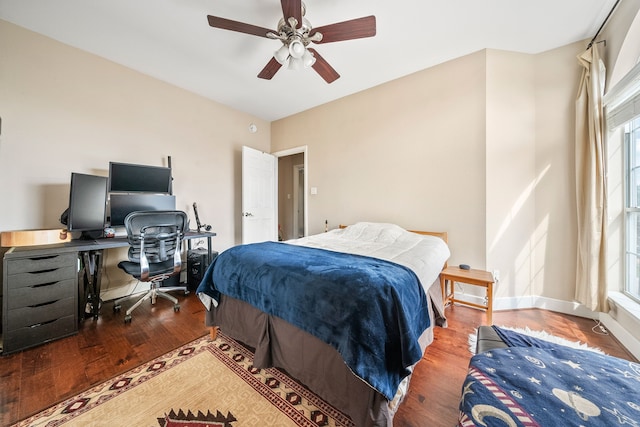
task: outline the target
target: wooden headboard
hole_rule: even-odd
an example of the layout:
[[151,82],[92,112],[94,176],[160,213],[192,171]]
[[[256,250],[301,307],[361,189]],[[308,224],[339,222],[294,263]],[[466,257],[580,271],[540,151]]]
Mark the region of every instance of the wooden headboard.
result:
[[429,235],[441,238],[445,243],[448,243],[448,236],[447,232],[426,231],[414,230],[407,230],[409,231],[418,234],[425,235]]

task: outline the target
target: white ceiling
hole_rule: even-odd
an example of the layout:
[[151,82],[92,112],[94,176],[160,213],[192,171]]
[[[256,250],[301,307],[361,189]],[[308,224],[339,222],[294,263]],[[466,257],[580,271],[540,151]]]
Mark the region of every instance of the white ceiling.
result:
[[314,46],[342,77],[329,85],[312,69],[293,71],[281,68],[271,81],[256,78],[281,43],[275,40],[213,28],[208,25],[207,15],[214,15],[276,30],[282,12],[279,0],[0,0],[0,18],[67,44],[92,53],[234,108],[270,121],[278,119],[485,48],[499,49],[527,53],[537,53],[593,37],[613,6],[615,0],[411,0],[398,1],[366,0],[306,0],[306,18],[316,27],[370,15],[377,16],[377,36],[370,38],[323,44]]

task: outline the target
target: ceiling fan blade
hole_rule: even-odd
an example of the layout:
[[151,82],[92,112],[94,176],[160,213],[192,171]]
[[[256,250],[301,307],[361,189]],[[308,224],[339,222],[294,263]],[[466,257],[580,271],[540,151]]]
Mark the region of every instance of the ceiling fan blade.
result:
[[282,66],[276,59],[272,57],[271,59],[263,69],[258,75],[259,78],[270,80]]
[[302,21],[302,7],[301,0],[281,0],[282,9],[284,18],[287,22],[290,17],[294,17],[297,22],[296,28],[300,28]]
[[208,15],[207,17],[210,26],[217,28],[249,34],[263,37],[268,38],[267,34],[275,32],[273,30],[253,25],[231,20],[224,18]]
[[314,43],[327,43],[362,38],[371,37],[376,35],[376,21],[375,16],[368,16],[351,20],[319,27],[313,29],[310,33],[310,37],[314,35],[317,31],[323,35],[322,40]]
[[316,60],[312,67],[327,83],[331,83],[338,79],[340,76],[336,71],[316,50],[312,48],[307,48],[314,56]]

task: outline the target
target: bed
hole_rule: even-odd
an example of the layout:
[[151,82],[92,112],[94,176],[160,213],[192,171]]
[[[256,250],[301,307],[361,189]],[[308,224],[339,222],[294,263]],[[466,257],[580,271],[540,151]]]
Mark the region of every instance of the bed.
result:
[[584,349],[578,349],[545,341],[495,326],[483,327],[484,339],[479,335],[478,341],[480,352],[471,358],[467,376],[463,384],[458,425],[466,427],[475,426],[587,426],[640,425],[640,400],[637,391],[640,386],[640,364]]
[[223,251],[209,267],[196,292],[207,308],[205,322],[255,349],[254,364],[258,368],[281,367],[332,405],[350,416],[356,426],[391,426],[395,411],[407,392],[413,367],[421,359],[425,349],[433,340],[433,327],[447,326],[438,277],[450,254],[446,241],[446,233],[410,232],[392,224],[358,223],[348,227],[286,242],[267,242],[237,246]]

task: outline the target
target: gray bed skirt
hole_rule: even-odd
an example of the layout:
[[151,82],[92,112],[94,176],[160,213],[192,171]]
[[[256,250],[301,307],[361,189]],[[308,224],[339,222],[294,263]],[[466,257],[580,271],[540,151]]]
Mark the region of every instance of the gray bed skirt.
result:
[[[351,417],[355,425],[361,427],[380,426],[391,427],[394,413],[401,400],[391,402],[351,372],[340,355],[334,348],[308,333],[277,317],[269,315],[242,301],[222,295],[219,305],[206,312],[205,325],[212,327],[219,327],[221,331],[235,339],[255,349],[254,366],[261,369],[273,367],[281,368],[329,403]],[[442,307],[438,279],[429,291],[435,310],[430,305],[431,325],[421,336],[420,343],[423,350],[433,341],[433,329],[435,325],[446,326]],[[408,389],[408,377],[405,385],[405,394]]]

